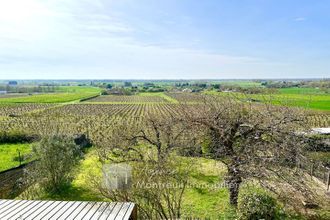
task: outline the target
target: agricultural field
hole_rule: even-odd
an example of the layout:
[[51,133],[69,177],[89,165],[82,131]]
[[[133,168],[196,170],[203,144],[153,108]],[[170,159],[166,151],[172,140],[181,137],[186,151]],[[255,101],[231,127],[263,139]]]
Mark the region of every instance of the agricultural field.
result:
[[[171,115],[177,115],[184,102],[193,108],[197,107],[210,97],[220,98],[227,97],[218,93],[209,93],[203,94],[197,93],[169,92],[167,93],[141,93],[130,96],[118,96],[110,95],[100,96],[80,102],[62,101],[62,104],[50,103],[1,103],[0,108],[0,116],[4,116],[7,120],[0,120],[0,128],[6,131],[12,130],[45,136],[55,132],[67,135],[86,134],[93,142],[93,146],[86,154],[75,169],[73,183],[60,194],[52,194],[38,195],[38,199],[83,200],[105,201],[101,194],[90,184],[89,177],[90,173],[100,173],[100,162],[96,151],[98,144],[105,140],[111,133],[113,127],[123,123],[129,128],[144,126],[145,118],[152,114],[160,118],[165,118]],[[214,160],[202,158],[193,158],[196,167],[188,178],[193,183],[193,187],[188,187],[183,196],[185,202],[182,205],[183,217],[195,216],[214,219],[231,219],[237,217],[235,210],[228,202],[229,194],[227,188],[213,189],[204,187],[224,180],[226,169],[222,164]],[[23,155],[28,155],[31,151],[31,144],[5,144],[0,146],[0,160],[5,161],[0,169],[4,170],[18,165],[17,158],[18,150]],[[319,111],[309,110],[308,123],[315,127],[325,127],[330,125],[330,115],[325,111]],[[276,94],[275,96],[303,96],[292,91],[285,94]],[[82,95],[76,92],[60,94]],[[24,162],[28,162],[31,158],[25,157]],[[15,115],[20,117],[7,117],[10,115]],[[327,96],[324,94],[316,95],[312,96]],[[45,95],[58,95],[54,93]],[[314,157],[319,156],[315,153]]]
[[[101,91],[101,89],[97,87],[81,86],[55,86],[51,88],[55,91],[54,92],[36,93],[25,94],[17,93],[9,93],[4,95],[0,95],[0,104],[3,103],[62,103],[82,100],[97,96]],[[41,85],[40,88],[44,88]]]
[[127,96],[123,95],[104,95],[91,99],[87,100],[86,102],[105,103],[113,103],[111,104],[121,103],[125,104],[126,103],[156,103],[165,102],[167,101],[163,98],[159,96],[147,96],[131,95]]
[[147,104],[168,103],[178,103],[178,101],[170,96],[162,92],[158,92],[154,93],[142,92],[144,93],[139,93],[135,95],[104,95],[100,96],[90,99],[86,100],[85,103],[87,102],[96,103],[117,104]]
[[24,114],[39,111],[41,111],[54,106],[56,105],[52,104],[44,104],[30,103],[26,103],[18,104],[11,103],[7,104],[0,104],[0,116],[12,116],[12,117],[24,115]]
[[72,135],[82,133],[88,134],[93,139],[102,139],[102,136],[107,134],[110,129],[118,123],[126,123],[127,126],[139,126],[147,115],[151,114],[165,117],[171,114],[176,114],[177,105],[173,104],[68,104],[54,108],[51,108],[20,117],[7,118],[6,120],[0,120],[0,124],[3,129],[10,130],[22,130],[33,134],[37,132],[39,134],[48,134],[56,130],[61,133],[70,134]]
[[25,94],[19,93],[10,93],[6,94],[2,94],[0,95],[0,99],[9,98],[11,98],[24,97],[29,95],[26,93]]
[[66,93],[100,93],[101,91],[102,90],[98,87],[86,86],[57,86],[59,87],[55,87],[55,92]]
[[77,101],[88,98],[98,95],[98,93],[91,93],[87,92],[89,93],[61,93],[41,94],[35,94],[27,96],[21,97],[8,98],[4,98],[0,99],[0,103],[61,103],[68,102]]
[[3,171],[20,165],[20,163],[19,154],[21,157],[21,163],[23,164],[33,160],[30,156],[31,150],[32,149],[31,144],[0,144],[0,171]]
[[328,90],[316,88],[300,88],[297,87],[293,88],[283,88],[279,89],[279,92],[282,94],[304,94],[302,95],[311,94],[326,94],[330,95],[329,92],[330,92],[329,88]]
[[200,94],[194,93],[176,92],[177,93],[166,93],[166,95],[176,100],[181,103],[197,103],[202,102],[204,101],[204,97]]
[[308,116],[307,117],[308,124],[312,126],[313,127],[330,127],[330,114],[325,114],[315,113]]
[[[330,111],[330,95],[326,94],[310,93],[304,93],[305,89],[287,89],[283,90],[279,90],[283,92],[271,94],[248,94],[248,95],[236,92],[222,92],[208,91],[204,93],[206,94],[213,95],[217,95],[225,97],[233,97],[244,100],[248,99],[252,99],[256,102],[266,102],[271,103],[277,105],[285,105],[301,107],[308,109],[313,109],[317,110]],[[313,91],[313,89],[310,89],[306,91]]]

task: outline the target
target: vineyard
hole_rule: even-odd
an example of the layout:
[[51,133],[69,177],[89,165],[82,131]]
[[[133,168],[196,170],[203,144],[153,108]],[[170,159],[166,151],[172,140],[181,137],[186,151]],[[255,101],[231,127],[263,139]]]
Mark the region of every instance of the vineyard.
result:
[[176,100],[181,103],[194,103],[203,102],[204,100],[204,96],[200,94],[190,93],[182,93],[176,92],[178,93],[167,93],[165,94],[172,98]]
[[[191,93],[177,93],[155,94],[151,94],[144,95],[120,96],[109,95],[96,97],[82,102],[57,104],[43,103],[4,103],[0,104],[0,119],[1,131],[15,131],[40,135],[47,135],[56,132],[70,135],[81,134],[87,134],[91,140],[101,140],[108,135],[112,128],[119,123],[125,123],[127,127],[142,126],[146,116],[151,115],[155,115],[166,118],[170,115],[177,115],[180,111],[181,105],[189,104],[193,108],[197,107],[209,97],[204,95]],[[327,111],[321,112],[309,111],[307,117],[307,123],[313,127],[326,127],[330,126],[330,115]],[[61,100],[66,99],[65,95]],[[74,96],[80,98],[83,96]],[[23,97],[22,99],[27,98],[31,97]],[[17,162],[12,163],[17,165]],[[71,95],[70,93],[64,93]]]
[[107,103],[153,103],[166,102],[168,101],[159,96],[144,96],[132,95],[128,96],[122,95],[103,95],[105,96],[100,96],[87,100],[88,102]]
[[[32,103],[0,104],[1,126],[3,130],[11,130],[11,129],[28,131],[40,133],[41,132],[52,132],[54,128],[63,132],[71,134],[83,132],[97,133],[99,132],[103,133],[115,123],[122,120],[131,125],[137,125],[143,121],[143,118],[149,114],[155,114],[161,117],[165,117],[171,114],[177,114],[181,105],[168,101],[160,96],[141,96],[137,95],[129,96],[101,96],[79,103],[68,103],[59,105],[53,104]],[[205,97],[201,95],[188,93],[167,93],[166,96],[176,100],[180,103],[184,103],[196,105],[205,101]],[[325,127],[330,126],[330,116],[327,112],[319,113],[315,113],[311,111],[307,117],[308,124],[314,127]]]
[[330,114],[315,114],[313,115],[307,116],[307,118],[308,124],[309,124],[313,127],[329,127],[330,125]]
[[29,113],[40,110],[44,110],[53,106],[56,106],[53,104],[39,104],[31,103],[27,103],[25,104],[4,104],[0,105],[0,110],[1,108],[0,115],[1,116],[19,116],[24,114]]
[[[183,106],[188,106],[192,108],[197,108],[210,97],[213,101],[224,97],[205,95],[190,93],[177,93],[153,94],[143,95],[121,96],[110,95],[100,96],[79,102],[49,103],[6,103],[0,104],[0,127],[2,132],[10,131],[21,132],[36,135],[41,137],[52,134],[64,134],[69,135],[84,134],[91,139],[94,147],[91,150],[91,154],[87,154],[78,170],[80,170],[73,183],[72,193],[68,193],[68,199],[75,199],[79,196],[90,200],[96,198],[97,194],[92,194],[93,190],[86,182],[86,175],[90,170],[94,169],[99,162],[96,155],[94,155],[99,143],[104,143],[112,133],[113,127],[124,124],[127,129],[135,127],[140,128],[145,125],[145,118],[149,115],[154,115],[165,118],[171,115],[175,115],[179,114]],[[206,190],[202,193],[193,188],[187,190],[184,196],[189,202],[183,206],[184,212],[200,216],[217,216],[218,212],[210,213],[204,210],[213,210],[215,205],[221,207],[219,212],[224,212],[229,216],[234,213],[227,204],[228,193],[224,188],[216,190]],[[0,161],[1,159],[0,171],[15,167],[20,164],[20,159],[18,155],[22,156],[21,163],[27,163],[33,159],[29,156],[32,144],[28,143],[24,144],[4,144],[0,145]],[[226,170],[222,167],[219,171],[219,166],[214,164],[214,161],[201,159],[197,158],[195,163],[200,164],[199,168],[195,172],[190,178],[197,183],[203,184],[207,184],[215,182],[225,174]],[[314,127],[323,127],[330,126],[330,115],[327,111],[321,112],[309,111],[307,117],[308,124]],[[195,207],[202,207],[206,204],[212,208],[200,209]],[[319,159],[321,155],[312,155]],[[260,103],[256,103],[257,110]]]
[[173,104],[138,104],[140,105],[132,104],[68,104],[61,106],[48,108],[43,111],[39,111],[19,117],[6,118],[1,121],[1,127],[5,130],[20,130],[33,133],[42,134],[48,134],[55,131],[67,134],[88,133],[91,138],[101,135],[106,135],[107,131],[118,122],[123,121],[129,126],[138,126],[143,120],[146,115],[151,114],[155,114],[161,117],[165,117],[170,114],[176,114],[177,105]]

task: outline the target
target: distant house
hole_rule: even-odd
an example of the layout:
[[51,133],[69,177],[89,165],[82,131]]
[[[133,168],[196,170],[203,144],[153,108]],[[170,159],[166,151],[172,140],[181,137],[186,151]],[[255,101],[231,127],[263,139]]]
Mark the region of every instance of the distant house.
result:
[[330,134],[330,127],[326,127],[328,128],[312,128],[312,131],[311,132],[315,134],[319,134],[326,135]]
[[182,90],[182,92],[191,93],[193,91],[191,89],[187,88],[186,88]]
[[0,95],[3,94],[7,94],[7,91],[3,90],[5,91],[0,90]]
[[18,85],[17,81],[9,81],[8,84],[10,86],[17,86]]

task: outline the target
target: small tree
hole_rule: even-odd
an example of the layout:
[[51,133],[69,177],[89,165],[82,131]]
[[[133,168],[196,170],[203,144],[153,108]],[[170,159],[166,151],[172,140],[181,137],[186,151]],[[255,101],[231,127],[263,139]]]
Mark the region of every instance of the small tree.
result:
[[74,143],[74,139],[63,136],[52,136],[43,138],[39,143],[33,146],[33,152],[37,160],[34,167],[35,178],[37,178],[36,182],[38,182],[46,191],[51,192],[59,192],[62,186],[70,182],[71,178],[71,172],[73,167],[78,161],[82,154],[80,147]]
[[99,153],[101,161],[111,161],[114,163],[129,163],[133,168],[132,187],[127,190],[121,190],[109,189],[99,184],[99,189],[103,195],[115,201],[133,201],[139,205],[139,212],[142,219],[178,219],[181,215],[181,206],[184,192],[188,182],[188,175],[191,170],[192,166],[191,160],[180,158],[176,153],[177,150],[189,145],[189,134],[185,133],[186,129],[180,121],[172,115],[164,118],[156,115],[149,115],[145,120],[143,125],[135,128],[131,126],[121,125],[114,126],[114,130],[100,142],[96,143],[99,147]]
[[266,104],[253,105],[233,98],[207,98],[203,104],[204,105],[183,107],[184,114],[188,123],[195,126],[195,129],[202,133],[201,137],[207,144],[206,150],[204,146],[205,156],[211,158],[221,161],[227,166],[227,179],[230,195],[230,203],[236,207],[240,186],[243,180],[251,177],[264,178],[268,175],[268,171],[274,172],[278,175],[281,171],[280,167],[295,165],[297,156],[300,154],[299,138],[295,133],[300,126],[301,118],[301,113],[295,109],[288,107],[268,105]]

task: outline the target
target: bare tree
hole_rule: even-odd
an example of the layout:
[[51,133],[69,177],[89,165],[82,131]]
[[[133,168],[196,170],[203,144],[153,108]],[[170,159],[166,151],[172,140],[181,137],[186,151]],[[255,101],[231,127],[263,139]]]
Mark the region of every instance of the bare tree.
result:
[[191,144],[190,139],[190,133],[187,133],[188,130],[180,120],[172,115],[165,117],[161,117],[158,115],[150,115],[146,117],[142,126],[132,127],[125,124],[117,124],[108,136],[101,142],[95,144],[100,147],[98,151],[100,158],[103,162],[110,161],[114,163],[128,162],[133,168],[132,187],[126,190],[117,190],[107,188],[99,184],[99,189],[104,196],[116,201],[133,201],[138,204],[141,217],[148,219],[176,219],[181,217],[181,206],[184,192],[188,182],[188,175],[192,167],[192,160],[188,158],[182,158],[176,154],[177,150],[187,147]]
[[302,115],[298,110],[287,107],[262,104],[254,104],[240,101],[234,98],[207,98],[202,105],[188,106],[183,107],[182,110],[187,122],[204,135],[200,138],[202,139],[207,148],[204,152],[206,156],[223,162],[227,167],[227,179],[230,195],[230,203],[236,207],[240,186],[243,180],[250,177],[262,178],[267,177],[269,170],[280,172],[279,167],[286,166],[294,166],[297,155],[301,152],[299,144],[299,138],[295,133],[302,125]]

